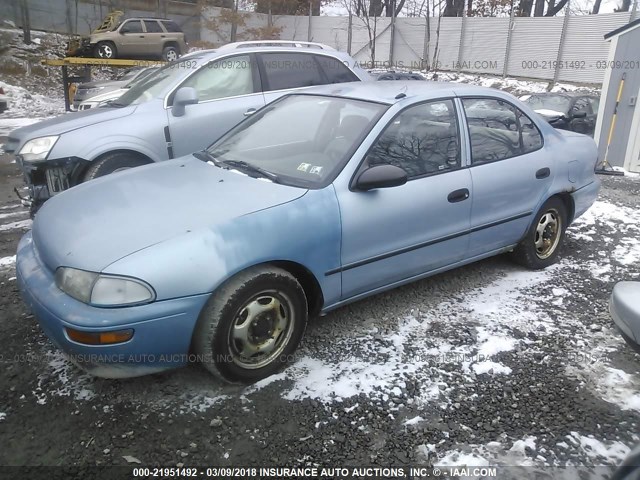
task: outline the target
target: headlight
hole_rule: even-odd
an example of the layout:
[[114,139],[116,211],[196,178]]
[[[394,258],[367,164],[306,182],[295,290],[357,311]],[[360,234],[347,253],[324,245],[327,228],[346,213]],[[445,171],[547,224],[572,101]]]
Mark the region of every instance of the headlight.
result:
[[34,139],[27,142],[22,148],[19,153],[25,161],[32,161],[45,160],[51,150],[60,136],[48,136]]
[[72,297],[84,303],[104,307],[110,307],[149,303],[155,300],[155,293],[151,287],[143,281],[134,278],[100,274],[66,267],[61,267],[56,270],[55,281],[58,288]]

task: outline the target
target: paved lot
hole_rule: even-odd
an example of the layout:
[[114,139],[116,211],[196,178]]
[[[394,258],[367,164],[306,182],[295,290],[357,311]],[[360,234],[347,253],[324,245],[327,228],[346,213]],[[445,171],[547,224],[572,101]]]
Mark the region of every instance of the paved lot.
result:
[[632,353],[616,335],[607,312],[607,298],[616,280],[640,278],[640,179],[605,177],[600,202],[570,230],[560,264],[542,272],[525,271],[502,256],[459,269],[347,306],[311,323],[296,362],[284,372],[249,388],[220,386],[198,366],[132,380],[113,381],[93,378],[76,369],[54,350],[20,300],[16,287],[13,257],[19,237],[31,226],[27,214],[18,204],[11,189],[22,184],[16,167],[6,155],[0,157],[0,458],[0,465],[127,464],[123,456],[130,455],[149,465],[398,465],[409,464],[528,465],[609,465],[618,463],[640,439],[640,356]]

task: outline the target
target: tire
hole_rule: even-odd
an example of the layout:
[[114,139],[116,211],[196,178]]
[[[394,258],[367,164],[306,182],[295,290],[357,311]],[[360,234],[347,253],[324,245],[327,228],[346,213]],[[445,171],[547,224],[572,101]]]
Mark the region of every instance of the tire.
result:
[[[201,313],[194,332],[192,347],[204,367],[217,377],[227,382],[248,384],[270,376],[287,364],[302,339],[308,319],[307,301],[304,291],[298,281],[288,271],[268,266],[258,266],[243,271],[223,284],[211,297]],[[237,330],[236,339],[232,338],[235,325],[247,326]],[[258,350],[266,345],[272,347],[261,355]],[[274,332],[274,327],[281,329],[279,333]]]
[[564,203],[559,197],[552,197],[542,206],[536,215],[533,223],[524,238],[513,251],[512,256],[517,263],[534,270],[544,269],[557,261],[558,255],[564,240],[567,223],[567,211]]
[[162,55],[162,59],[168,62],[174,61],[178,59],[180,55],[180,52],[178,48],[174,46],[166,46],[163,50]]
[[87,181],[119,171],[144,165],[150,163],[147,160],[129,153],[121,152],[114,152],[106,155],[89,167],[89,169],[84,173],[83,181]]
[[94,50],[94,55],[96,58],[113,59],[117,58],[117,48],[113,42],[99,42],[96,46]]

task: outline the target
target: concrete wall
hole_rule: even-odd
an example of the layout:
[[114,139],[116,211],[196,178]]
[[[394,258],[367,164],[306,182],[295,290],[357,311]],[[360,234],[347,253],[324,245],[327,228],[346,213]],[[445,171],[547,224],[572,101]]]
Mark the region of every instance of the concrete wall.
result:
[[[602,66],[607,58],[609,44],[604,41],[603,35],[631,21],[634,13],[624,12],[599,15],[572,16],[565,22],[565,17],[517,18],[500,17],[442,18],[430,18],[428,38],[425,18],[397,18],[393,29],[389,18],[377,18],[376,25],[375,63],[379,66],[387,66],[417,70],[424,68],[426,57],[433,66],[435,60],[440,70],[495,74],[545,80],[592,84],[602,84],[605,70]],[[362,63],[372,62],[368,31],[363,19],[353,16],[351,23],[351,40],[349,44],[349,17],[313,17],[301,16],[273,16],[274,25],[282,28],[280,40],[308,40],[324,43],[349,53]],[[202,29],[201,38],[217,45],[223,43],[218,32]],[[254,25],[266,25],[269,19],[266,15],[250,14]],[[220,9],[211,9],[211,15],[217,16]],[[242,27],[238,32],[242,36]]]

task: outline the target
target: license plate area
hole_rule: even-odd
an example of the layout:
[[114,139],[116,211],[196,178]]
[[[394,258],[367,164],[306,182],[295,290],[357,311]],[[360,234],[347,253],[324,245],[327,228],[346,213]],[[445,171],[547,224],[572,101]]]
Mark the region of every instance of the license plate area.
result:
[[69,181],[68,176],[64,168],[58,167],[54,167],[52,168],[47,168],[45,172],[47,186],[49,190],[49,194],[52,196],[65,190],[69,188]]

